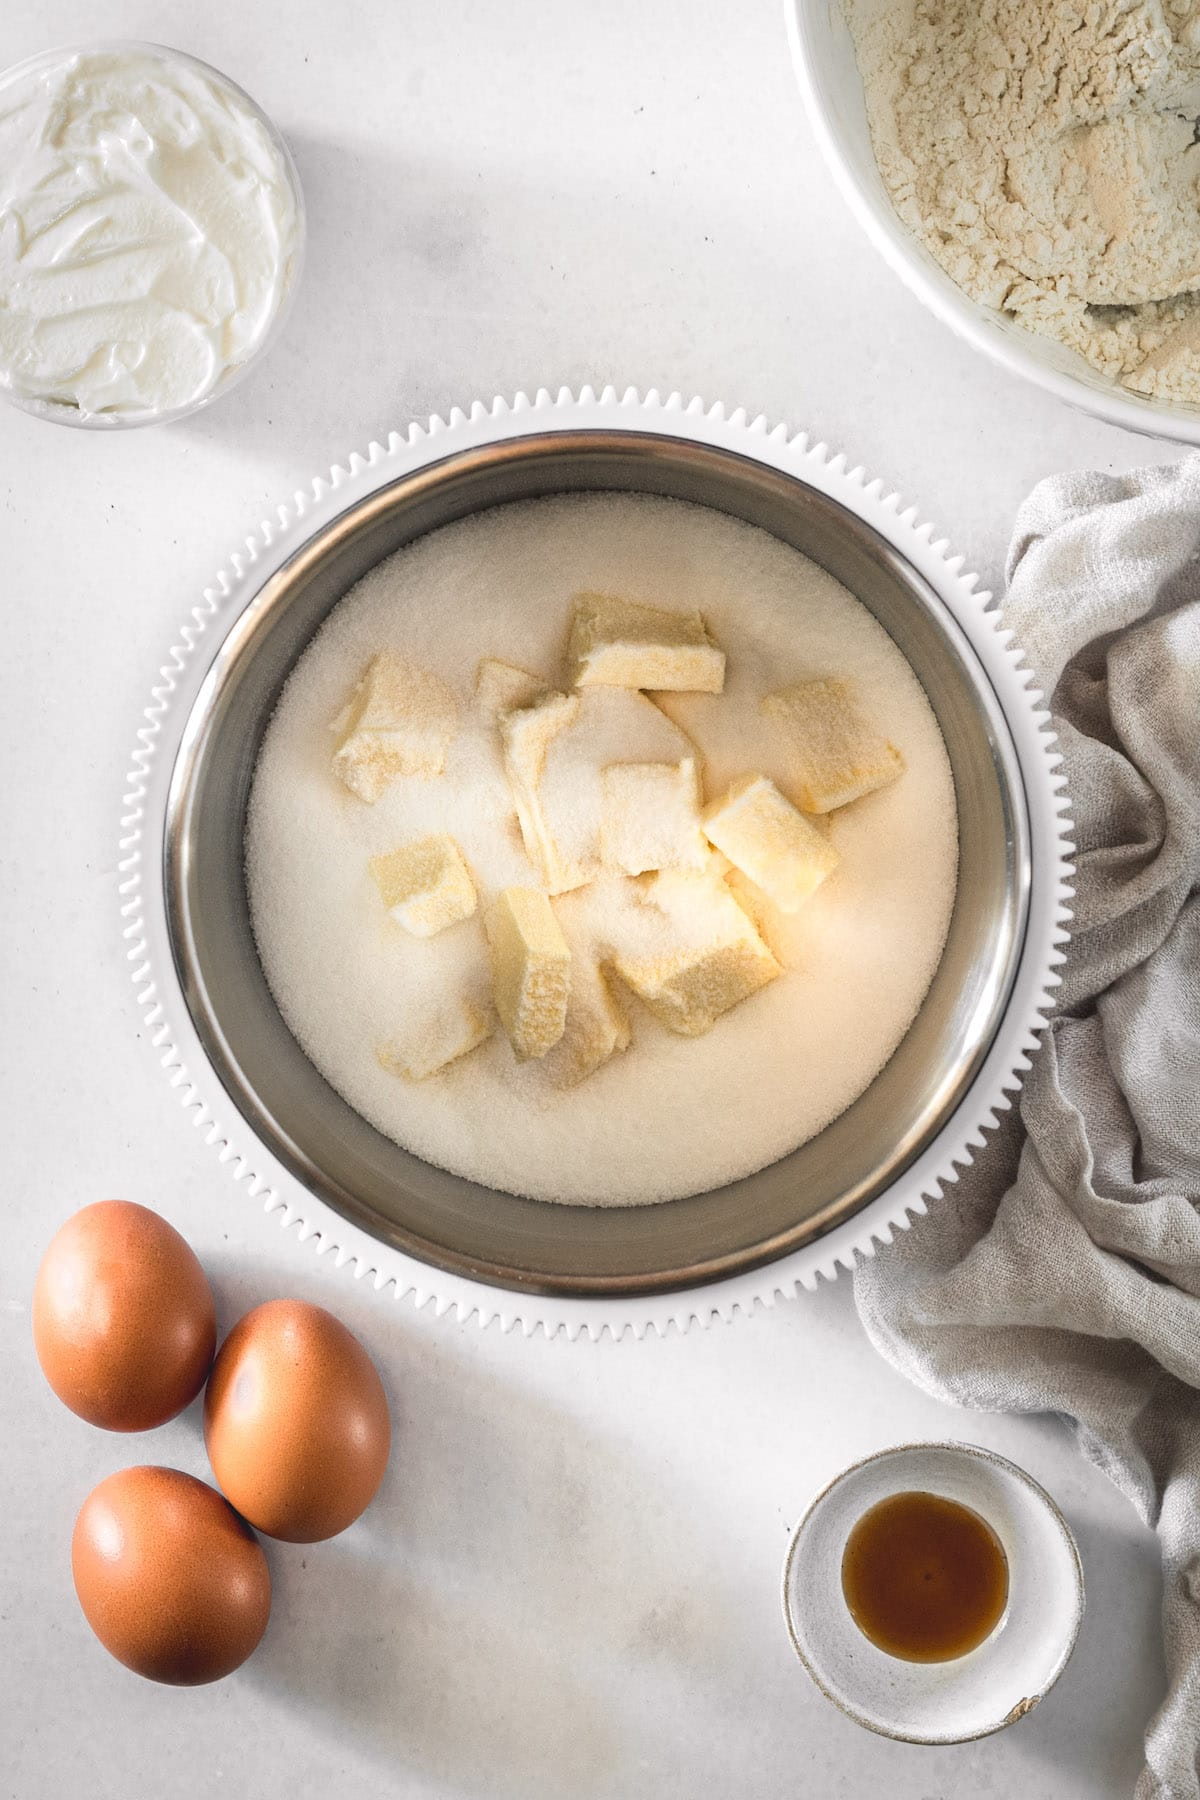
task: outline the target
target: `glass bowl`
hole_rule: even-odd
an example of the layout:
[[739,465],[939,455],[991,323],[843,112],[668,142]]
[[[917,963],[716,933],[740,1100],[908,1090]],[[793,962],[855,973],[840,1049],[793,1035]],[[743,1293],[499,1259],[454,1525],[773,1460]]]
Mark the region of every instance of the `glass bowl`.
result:
[[235,387],[278,338],[290,310],[301,273],[306,239],[306,214],[300,178],[289,149],[273,121],[246,91],[222,72],[188,54],[157,43],[128,39],[104,39],[53,49],[23,61],[0,73],[0,101],[11,87],[32,74],[68,65],[76,57],[133,53],[201,77],[237,100],[261,125],[279,159],[280,168],[291,194],[295,216],[293,239],[273,313],[257,341],[239,361],[226,365],[207,389],[194,398],[176,406],[94,411],[51,397],[15,391],[0,369],[0,396],[23,411],[58,424],[84,429],[117,430],[175,421],[207,407]]

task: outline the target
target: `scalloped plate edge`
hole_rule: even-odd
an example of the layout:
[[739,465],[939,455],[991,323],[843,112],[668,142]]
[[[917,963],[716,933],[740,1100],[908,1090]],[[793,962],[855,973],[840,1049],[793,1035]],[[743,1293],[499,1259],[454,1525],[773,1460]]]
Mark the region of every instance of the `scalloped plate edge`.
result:
[[[137,1012],[173,1091],[232,1178],[295,1238],[352,1275],[434,1314],[555,1338],[662,1335],[735,1317],[838,1277],[910,1224],[971,1160],[1018,1091],[1053,1003],[1071,914],[1069,802],[1049,713],[998,606],[941,535],[892,489],[808,434],[693,397],[585,386],[478,402],[373,442],[300,489],[237,548],[184,620],[160,668],[136,735],[121,815],[118,879],[122,940]],[[216,1108],[231,1107],[191,1025],[167,936],[162,870],[166,795],[179,734],[219,641],[264,582],[303,541],[373,490],[448,454],[550,430],[613,428],[663,434],[741,453],[799,479],[864,520],[914,565],[949,608],[990,677],[1011,732],[1026,789],[1033,877],[1027,930],[1009,1005],[987,1057],[957,1113],[901,1178],[853,1218],[795,1253],[703,1288],[641,1298],[603,1299],[550,1297],[495,1288],[447,1274],[381,1244],[312,1195],[273,1157],[239,1118],[229,1134]]]

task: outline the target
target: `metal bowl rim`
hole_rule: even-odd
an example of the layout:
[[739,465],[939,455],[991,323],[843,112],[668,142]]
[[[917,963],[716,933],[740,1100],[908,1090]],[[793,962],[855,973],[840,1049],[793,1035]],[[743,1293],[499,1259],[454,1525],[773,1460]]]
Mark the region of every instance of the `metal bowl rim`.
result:
[[[1024,945],[1030,888],[1029,833],[1024,780],[999,697],[985,667],[941,597],[906,557],[868,524],[834,501],[844,531],[867,539],[896,582],[936,621],[944,642],[977,697],[984,695],[997,767],[1013,827],[1010,898],[1015,916],[1004,957],[1004,976],[990,1010],[988,1029],[958,1066],[948,1095],[918,1115],[893,1156],[810,1218],[746,1247],[646,1275],[541,1275],[475,1255],[458,1254],[377,1214],[332,1178],[268,1111],[225,1037],[196,956],[185,898],[189,805],[197,760],[202,759],[209,720],[223,684],[290,596],[303,572],[412,497],[415,489],[437,484],[477,458],[551,456],[560,450],[641,448],[649,441],[680,446],[670,434],[608,432],[546,432],[438,459],[376,487],[301,542],[265,579],[219,643],[185,722],[170,778],[164,830],[164,876],[169,932],[177,976],[213,1068],[241,1116],[311,1193],[375,1238],[442,1271],[522,1292],[592,1296],[665,1293],[722,1280],[747,1268],[760,1267],[818,1238],[884,1193],[924,1149],[945,1130],[965,1098],[1002,1021]],[[739,453],[705,449],[704,456],[725,462]],[[814,496],[792,477],[804,505]],[[687,1205],[685,1199],[660,1204]]]

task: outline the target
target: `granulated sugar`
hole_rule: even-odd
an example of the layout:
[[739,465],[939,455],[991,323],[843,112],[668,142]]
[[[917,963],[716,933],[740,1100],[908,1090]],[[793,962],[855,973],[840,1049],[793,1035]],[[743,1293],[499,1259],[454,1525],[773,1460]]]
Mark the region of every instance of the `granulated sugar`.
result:
[[[957,830],[951,771],[933,715],[907,662],[865,609],[826,573],[767,534],[702,508],[641,497],[586,495],[502,507],[427,536],[374,569],[340,604],[295,667],[264,741],[250,802],[246,859],[255,932],[266,976],[286,1021],[313,1062],[348,1102],[389,1137],[431,1162],[497,1188],[548,1201],[638,1205],[704,1191],[771,1163],[819,1131],[867,1086],[902,1038],[933,975],[947,929],[956,880]],[[849,677],[860,707],[904,754],[903,777],[829,819],[840,865],[794,917],[768,912],[764,929],[786,972],[697,1039],[676,1037],[631,999],[633,1043],[575,1089],[557,1089],[539,1063],[518,1064],[503,1033],[432,1078],[416,1084],[380,1067],[375,1048],[452,996],[489,1004],[489,954],[479,913],[430,939],[413,939],[386,920],[369,861],[429,832],[453,835],[471,868],[483,903],[506,884],[535,885],[513,813],[493,717],[473,692],[479,659],[493,656],[562,685],[573,594],[605,591],[677,611],[700,609],[729,661],[724,695],[664,695],[661,705],[701,749],[705,795],[721,794],[736,775],[762,771],[788,790],[786,750],[759,706],[766,692],[821,675]],[[372,655],[389,648],[444,679],[458,699],[458,730],[439,778],[397,780],[372,807],[348,793],[331,771],[331,725]],[[554,901],[568,939],[576,942],[622,885],[612,877]]]

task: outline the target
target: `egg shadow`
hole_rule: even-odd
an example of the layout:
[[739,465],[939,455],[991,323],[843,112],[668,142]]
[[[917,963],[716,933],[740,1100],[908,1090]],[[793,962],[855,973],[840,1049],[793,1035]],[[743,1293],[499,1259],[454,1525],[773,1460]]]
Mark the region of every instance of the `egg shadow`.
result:
[[310,1546],[268,1545],[275,1595],[268,1634],[243,1676],[249,1684],[323,1721],[323,1729],[449,1791],[526,1800],[621,1793],[636,1776],[619,1733],[632,1677],[684,1687],[719,1681],[735,1606],[721,1587],[719,1556],[685,1494],[673,1492],[668,1471],[642,1467],[626,1450],[540,1398],[498,1380],[472,1357],[469,1373],[453,1368],[436,1342],[414,1339],[404,1344],[402,1380],[394,1393],[395,1447],[384,1485],[364,1518],[339,1540]]

